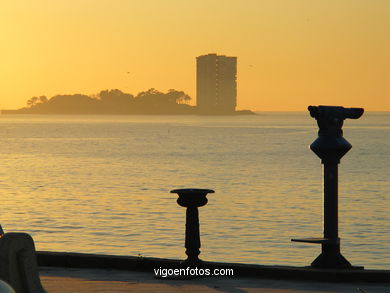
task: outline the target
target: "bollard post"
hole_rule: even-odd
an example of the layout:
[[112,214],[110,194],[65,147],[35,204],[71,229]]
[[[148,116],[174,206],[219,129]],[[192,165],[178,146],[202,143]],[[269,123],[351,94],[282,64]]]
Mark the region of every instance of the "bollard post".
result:
[[321,162],[324,166],[323,170],[324,176],[324,225],[323,238],[292,239],[292,241],[298,242],[317,243],[322,245],[322,253],[312,262],[311,266],[317,268],[352,268],[351,264],[342,255],[340,251],[340,239],[338,233],[338,166],[341,158],[353,147],[343,136],[342,126],[345,119],[359,119],[365,110],[361,108],[347,108],[336,106],[309,106],[308,109],[310,113],[311,117],[315,118],[319,127],[318,138],[310,145],[310,149],[321,159]]
[[177,193],[179,197],[176,202],[180,205],[187,208],[186,213],[185,245],[187,258],[184,262],[187,265],[197,265],[201,264],[201,260],[199,258],[201,244],[200,239],[199,219],[198,208],[199,207],[206,205],[208,201],[206,197],[207,193],[214,193],[214,191],[209,189],[176,189],[171,191],[171,193]]
[[14,289],[16,293],[43,293],[47,292],[44,290],[40,281],[39,272],[36,258],[36,254],[34,242],[31,236],[26,233],[5,233],[0,239],[0,279],[8,283]]

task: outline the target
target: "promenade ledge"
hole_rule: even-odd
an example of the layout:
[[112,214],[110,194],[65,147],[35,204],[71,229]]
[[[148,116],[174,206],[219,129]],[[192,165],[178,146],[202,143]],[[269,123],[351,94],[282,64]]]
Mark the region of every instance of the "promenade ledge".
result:
[[[279,266],[275,265],[261,265],[234,263],[225,263],[204,261],[201,268],[218,269],[234,269],[234,278],[256,278],[286,280],[314,281],[335,282],[347,282],[352,283],[356,282],[375,283],[383,283],[390,284],[390,270],[354,269],[320,269],[309,267]],[[43,267],[54,267],[80,269],[97,269],[120,270],[140,272],[148,272],[154,275],[154,269],[163,268],[180,268],[181,260],[159,258],[128,256],[120,256],[63,252],[59,252],[37,251],[37,256],[38,266]],[[200,277],[206,279],[207,277]]]

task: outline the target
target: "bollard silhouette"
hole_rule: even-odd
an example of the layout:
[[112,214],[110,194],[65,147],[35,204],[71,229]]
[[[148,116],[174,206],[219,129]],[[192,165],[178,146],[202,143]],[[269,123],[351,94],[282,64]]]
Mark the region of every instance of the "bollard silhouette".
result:
[[0,238],[0,279],[8,283],[14,289],[16,293],[42,293],[46,292],[42,286],[39,275],[34,242],[31,236],[26,233],[5,233]]
[[201,264],[201,260],[199,258],[201,243],[200,241],[199,218],[198,207],[206,205],[208,201],[206,197],[207,193],[214,193],[214,191],[209,189],[176,189],[171,191],[171,193],[177,193],[179,197],[176,202],[180,205],[187,208],[186,213],[185,245],[187,258],[183,264],[192,266]]
[[353,147],[343,136],[342,126],[345,119],[359,119],[365,110],[361,108],[347,108],[336,106],[309,106],[308,109],[310,113],[311,117],[315,118],[319,127],[318,137],[310,146],[311,150],[321,159],[321,162],[324,166],[323,170],[324,176],[324,225],[323,238],[292,239],[292,241],[298,242],[317,243],[322,245],[322,252],[311,264],[312,267],[319,268],[338,269],[347,268],[357,268],[352,266],[342,255],[340,251],[340,239],[338,233],[338,166],[341,158]]

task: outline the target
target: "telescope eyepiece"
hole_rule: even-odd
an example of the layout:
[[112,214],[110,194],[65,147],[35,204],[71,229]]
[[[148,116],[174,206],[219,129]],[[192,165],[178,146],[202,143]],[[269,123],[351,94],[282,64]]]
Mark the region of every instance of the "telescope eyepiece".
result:
[[364,109],[362,108],[344,108],[345,116],[345,118],[353,119],[357,119],[361,117],[364,112]]

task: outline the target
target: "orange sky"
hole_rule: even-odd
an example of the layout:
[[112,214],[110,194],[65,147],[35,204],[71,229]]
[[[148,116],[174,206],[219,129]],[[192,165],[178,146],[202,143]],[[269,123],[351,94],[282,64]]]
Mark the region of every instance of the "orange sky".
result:
[[89,0],[24,0],[20,1],[4,1],[0,8],[0,109],[22,108],[32,96],[81,93],[94,94],[104,89],[117,89],[134,94],[152,87],[162,91],[172,88],[186,91],[195,100],[195,56],[211,53],[238,56],[238,108],[257,110],[292,110],[305,111],[308,104],[328,104],[363,107],[367,110],[390,110],[390,0],[267,0]]

